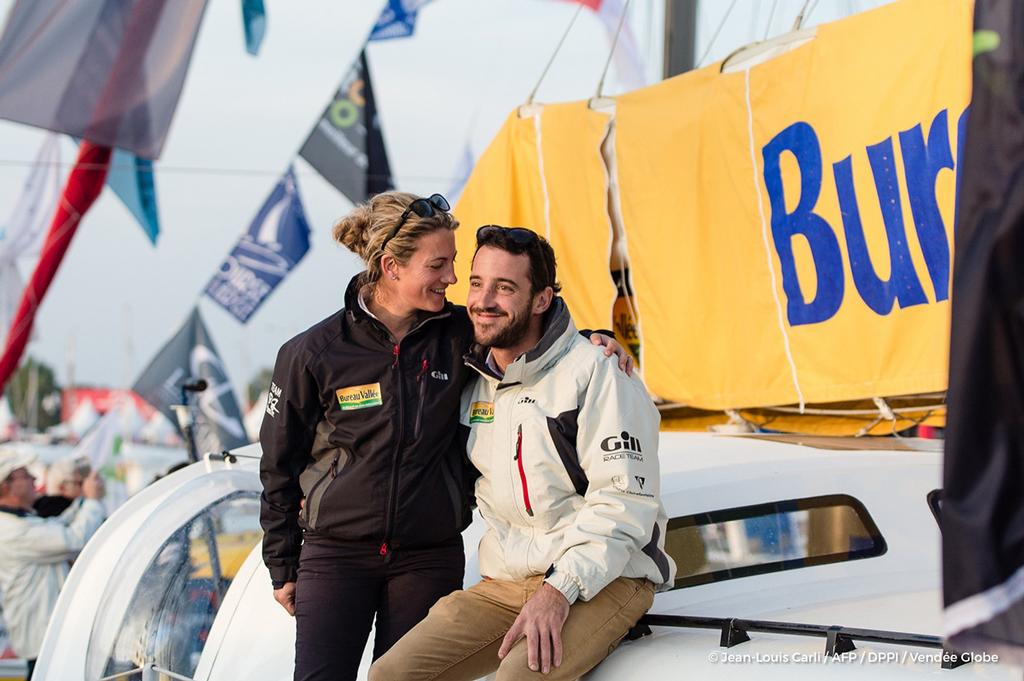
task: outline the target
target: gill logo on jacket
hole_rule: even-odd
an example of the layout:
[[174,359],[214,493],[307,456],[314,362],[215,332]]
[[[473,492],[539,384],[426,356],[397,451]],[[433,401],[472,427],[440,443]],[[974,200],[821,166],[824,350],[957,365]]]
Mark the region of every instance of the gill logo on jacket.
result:
[[470,409],[470,424],[479,423],[492,423],[494,420],[494,404],[490,402],[473,402]]
[[354,386],[338,389],[336,393],[341,410],[345,411],[380,406],[382,402],[380,383],[377,383]]

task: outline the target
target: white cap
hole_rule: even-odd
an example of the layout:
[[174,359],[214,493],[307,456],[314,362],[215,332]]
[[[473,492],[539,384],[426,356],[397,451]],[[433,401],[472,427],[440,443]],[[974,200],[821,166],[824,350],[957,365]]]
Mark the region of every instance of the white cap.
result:
[[26,467],[35,462],[37,456],[27,452],[23,452],[8,448],[0,448],[0,482],[4,482],[15,470]]

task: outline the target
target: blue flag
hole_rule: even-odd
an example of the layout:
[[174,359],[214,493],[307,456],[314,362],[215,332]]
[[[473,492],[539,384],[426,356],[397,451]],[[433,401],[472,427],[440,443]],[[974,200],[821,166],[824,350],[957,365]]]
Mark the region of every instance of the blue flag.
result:
[[367,40],[371,41],[407,37],[413,35],[418,9],[431,0],[388,0]]
[[304,213],[293,170],[290,166],[258,213],[250,226],[204,290],[206,294],[244,324],[274,289],[309,250],[309,226]]
[[154,180],[153,161],[116,148],[113,155],[106,182],[137,220],[151,242],[155,246],[160,229]]
[[266,31],[266,14],[263,0],[242,0],[242,10],[247,52],[255,57],[258,53]]

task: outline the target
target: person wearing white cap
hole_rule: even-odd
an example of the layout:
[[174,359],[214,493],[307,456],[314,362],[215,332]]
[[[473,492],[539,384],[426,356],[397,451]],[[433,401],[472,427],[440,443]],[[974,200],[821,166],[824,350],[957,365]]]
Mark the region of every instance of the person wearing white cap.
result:
[[0,574],[0,602],[9,631],[13,652],[28,661],[30,679],[52,611],[69,570],[69,564],[104,520],[106,511],[100,501],[105,493],[102,481],[93,473],[83,481],[83,497],[75,501],[65,513],[55,518],[39,518],[33,510],[33,504],[39,495],[35,485],[35,478],[27,468],[35,459],[31,454],[0,448]]

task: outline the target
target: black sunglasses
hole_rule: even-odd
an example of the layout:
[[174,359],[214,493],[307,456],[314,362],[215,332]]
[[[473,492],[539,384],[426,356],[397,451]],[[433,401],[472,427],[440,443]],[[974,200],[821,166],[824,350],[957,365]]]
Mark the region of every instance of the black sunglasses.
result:
[[477,230],[476,237],[478,245],[490,238],[498,234],[503,234],[508,236],[509,240],[518,246],[525,247],[538,243],[538,237],[536,233],[528,229],[519,227],[506,227],[492,224],[482,226]]
[[427,198],[419,198],[411,202],[401,216],[393,232],[382,244],[381,250],[383,250],[387,243],[396,236],[412,212],[421,218],[432,217],[440,212],[446,212],[450,211],[450,205],[442,195],[436,193]]

